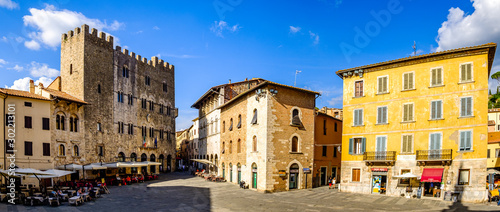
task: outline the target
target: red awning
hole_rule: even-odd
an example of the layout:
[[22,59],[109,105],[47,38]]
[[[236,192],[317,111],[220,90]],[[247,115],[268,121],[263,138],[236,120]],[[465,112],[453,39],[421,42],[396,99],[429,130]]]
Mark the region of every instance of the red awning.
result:
[[444,168],[424,168],[421,178],[421,182],[441,182]]

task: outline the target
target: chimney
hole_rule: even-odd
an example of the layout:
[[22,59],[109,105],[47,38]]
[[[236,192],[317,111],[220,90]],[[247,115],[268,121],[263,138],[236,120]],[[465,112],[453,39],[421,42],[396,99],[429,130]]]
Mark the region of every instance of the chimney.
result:
[[248,81],[248,78],[245,78],[245,81]]
[[40,82],[39,81],[39,85],[38,85],[40,89],[44,88],[43,84]]
[[229,84],[231,84],[231,79],[229,79]]
[[30,80],[29,88],[29,92],[32,93],[36,92],[35,91],[35,88],[34,81],[32,80]]

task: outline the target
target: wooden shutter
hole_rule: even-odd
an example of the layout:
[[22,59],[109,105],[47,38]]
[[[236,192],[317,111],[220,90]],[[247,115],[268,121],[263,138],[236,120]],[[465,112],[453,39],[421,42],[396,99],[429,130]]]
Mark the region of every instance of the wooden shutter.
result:
[[442,83],[442,70],[443,69],[440,68],[436,69],[436,78],[437,76],[436,83],[437,85],[441,85]]
[[383,91],[383,84],[382,80],[383,82],[383,77],[379,77],[381,78],[378,78],[378,93],[382,93]]
[[437,69],[432,69],[431,72],[431,85],[436,85],[437,83]]
[[465,98],[461,98],[461,107],[460,116],[465,116],[466,106]]
[[460,132],[460,144],[459,149],[461,150],[465,150],[465,144],[466,136],[466,132]]
[[403,105],[403,121],[407,121],[408,120],[407,116],[408,118],[408,109],[407,105]]
[[403,135],[402,138],[402,152],[406,152],[404,153],[408,152],[407,147],[407,143],[408,137],[407,135]]
[[465,134],[466,135],[465,142],[465,149],[467,150],[471,150],[472,148],[471,149],[472,140],[471,136],[472,132],[470,131],[466,131]]
[[366,138],[362,138],[361,141],[361,154],[364,154],[366,147]]
[[358,115],[359,120],[358,121],[359,125],[363,125],[363,111],[361,108],[358,113],[360,114],[358,114],[359,116]]
[[407,145],[406,149],[407,147],[407,152],[412,152],[413,139],[413,135],[407,135]]
[[472,80],[472,64],[466,64],[466,80],[468,81]]
[[363,88],[364,84],[363,86],[363,81],[360,81],[358,82],[360,86],[358,87],[360,87],[359,94],[360,92],[359,96],[363,96],[364,95],[363,92]]
[[437,101],[436,104],[437,108],[436,106],[436,118],[441,119],[442,117],[442,111],[441,113],[442,109],[442,101]]
[[354,110],[353,125],[356,126],[359,124],[357,123],[359,114],[358,115],[358,110]]
[[382,123],[382,107],[379,107],[377,110],[377,123],[380,123],[378,124]]
[[436,105],[437,102],[436,101],[432,101],[431,104],[431,119],[436,119],[436,108],[437,110]]
[[381,137],[376,137],[376,150],[377,152],[381,151]]
[[472,97],[468,97],[467,99],[466,97],[466,104],[467,102],[466,106],[467,110],[466,108],[466,114],[467,116],[471,116],[472,114]]
[[431,134],[430,137],[431,137],[430,140],[430,149],[433,150],[435,149],[435,141],[436,143],[435,138],[435,134]]
[[408,115],[409,121],[413,121],[413,104],[409,104],[408,107],[409,117]]
[[388,92],[388,77],[383,77],[382,80],[383,78],[382,82],[383,80],[383,85],[382,92],[384,93]]
[[408,80],[409,85],[408,83],[408,89],[414,89],[413,81],[414,79],[414,73],[409,73],[408,76],[409,79]]
[[460,68],[460,81],[465,81],[466,79],[466,65],[464,64],[462,64]]
[[382,110],[383,108],[382,113],[383,120],[382,121],[383,123],[387,123],[387,107],[383,107]]
[[354,143],[353,145],[354,140],[355,139],[351,138],[349,140],[349,154],[351,154],[352,156],[353,152],[353,147]]
[[408,82],[408,73],[404,73],[403,76],[403,90],[407,90],[408,88],[409,83]]

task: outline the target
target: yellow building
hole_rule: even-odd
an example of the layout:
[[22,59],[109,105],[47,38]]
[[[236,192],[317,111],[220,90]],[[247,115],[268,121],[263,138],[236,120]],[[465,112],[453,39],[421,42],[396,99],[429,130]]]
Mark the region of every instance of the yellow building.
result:
[[[341,191],[365,193],[378,193],[396,196],[404,195],[406,186],[412,186],[416,195],[418,186],[422,187],[422,196],[438,196],[442,198],[446,191],[459,192],[461,201],[477,202],[487,200],[486,186],[486,173],[488,108],[488,80],[497,44],[490,43],[482,45],[405,58],[337,71],[337,75],[344,79],[343,109],[344,115],[342,144],[345,148],[342,152]],[[408,172],[419,177],[408,180],[396,177]]]
[[488,135],[488,141],[487,160],[487,168],[490,169],[495,169],[500,171],[500,160],[497,159],[500,158],[500,132],[489,132]]

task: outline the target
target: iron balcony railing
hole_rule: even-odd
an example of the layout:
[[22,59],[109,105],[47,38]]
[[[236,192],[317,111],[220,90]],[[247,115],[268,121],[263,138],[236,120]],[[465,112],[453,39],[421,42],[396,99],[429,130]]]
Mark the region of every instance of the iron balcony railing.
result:
[[395,161],[396,157],[396,151],[377,151],[373,152],[365,152],[363,155],[363,160],[366,161]]
[[433,161],[448,160],[452,160],[452,149],[439,149],[437,150],[417,150],[416,153],[416,159],[422,161]]

